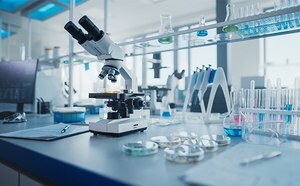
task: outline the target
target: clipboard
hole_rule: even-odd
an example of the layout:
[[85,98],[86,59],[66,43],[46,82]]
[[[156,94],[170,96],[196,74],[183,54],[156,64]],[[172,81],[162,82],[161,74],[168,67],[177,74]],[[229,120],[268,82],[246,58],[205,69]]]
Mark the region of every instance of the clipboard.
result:
[[51,125],[43,127],[28,129],[22,130],[6,133],[0,134],[0,138],[8,138],[23,139],[28,140],[47,141],[51,141],[75,135],[84,133],[89,131],[89,128],[87,124],[78,124],[70,125],[70,127],[66,131],[62,133],[61,131],[68,125],[66,124],[53,124],[55,125]]

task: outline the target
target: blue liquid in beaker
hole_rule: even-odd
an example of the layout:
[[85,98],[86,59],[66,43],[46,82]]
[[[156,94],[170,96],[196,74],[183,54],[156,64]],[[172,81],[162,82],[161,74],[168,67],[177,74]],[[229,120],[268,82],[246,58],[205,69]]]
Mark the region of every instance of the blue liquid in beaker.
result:
[[224,127],[224,129],[225,133],[229,136],[235,136],[233,137],[240,136],[242,135],[242,129],[240,128],[228,128]]
[[169,111],[163,111],[162,113],[162,117],[171,117],[171,115]]
[[202,37],[204,37],[208,35],[208,31],[206,30],[201,30],[197,31],[197,36]]

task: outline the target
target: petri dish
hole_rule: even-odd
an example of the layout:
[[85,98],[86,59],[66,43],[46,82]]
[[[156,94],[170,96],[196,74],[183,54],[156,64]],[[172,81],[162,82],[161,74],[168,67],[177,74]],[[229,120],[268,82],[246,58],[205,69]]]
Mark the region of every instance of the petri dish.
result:
[[219,147],[220,146],[225,146],[230,144],[231,142],[231,141],[230,137],[229,137],[225,135],[217,135],[213,134],[215,135],[205,135],[200,138],[202,139],[211,140],[217,143]]
[[183,144],[175,148],[167,148],[164,150],[165,156],[166,159],[173,162],[180,163],[187,163],[196,162],[202,160],[204,157],[204,150],[198,146],[190,145]]
[[181,144],[181,139],[179,137],[169,136],[155,136],[157,137],[153,137],[152,136],[151,141],[157,143],[159,147],[160,148],[173,147],[177,146]]
[[179,132],[173,133],[169,136],[179,137],[180,138],[182,142],[189,139],[194,139],[198,137],[198,135],[196,133],[192,132],[181,131]]
[[193,145],[194,145],[198,146],[204,150],[204,152],[215,152],[218,148],[218,143],[215,142],[215,141],[204,139],[189,139],[184,142],[184,144]]
[[158,144],[150,141],[141,142],[143,141],[138,141],[136,142],[130,142],[123,145],[123,152],[124,152],[129,155],[136,156],[145,156],[154,154],[158,152]]

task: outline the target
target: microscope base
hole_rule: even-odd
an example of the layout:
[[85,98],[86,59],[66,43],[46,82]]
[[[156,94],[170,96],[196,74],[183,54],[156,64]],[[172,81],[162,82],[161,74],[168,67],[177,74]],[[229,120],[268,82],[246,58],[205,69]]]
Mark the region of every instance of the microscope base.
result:
[[90,132],[94,133],[94,135],[99,134],[103,134],[115,136],[120,136],[139,131],[143,132],[143,131],[147,129],[147,122],[145,119],[137,118],[125,118],[123,119],[104,119],[99,121],[95,123],[91,123],[89,124],[89,128]]

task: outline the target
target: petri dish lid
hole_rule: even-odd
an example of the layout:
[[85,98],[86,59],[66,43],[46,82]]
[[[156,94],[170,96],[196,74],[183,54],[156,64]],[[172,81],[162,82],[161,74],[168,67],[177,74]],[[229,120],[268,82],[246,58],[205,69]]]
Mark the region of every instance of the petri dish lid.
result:
[[141,142],[143,141],[138,141],[136,142],[130,142],[123,145],[123,152],[124,152],[129,155],[136,156],[145,156],[154,154],[158,152],[158,144],[150,141]]
[[204,139],[191,139],[187,140],[183,143],[185,144],[198,146],[204,150],[204,152],[213,152],[217,150],[218,148],[218,143],[215,142],[215,141]]
[[175,148],[167,148],[164,150],[165,156],[165,157],[167,160],[179,163],[187,163],[199,161],[203,159],[204,157],[204,150],[198,146],[190,145],[183,144]]
[[55,107],[54,109],[53,107],[53,112],[60,113],[82,113],[86,112],[86,108],[84,107]]
[[231,141],[230,137],[229,137],[225,135],[218,135],[212,134],[214,135],[204,135],[200,138],[202,139],[211,140],[215,142],[220,146],[225,146],[230,144],[231,142]]
[[178,137],[172,136],[156,136],[151,138],[151,141],[157,143],[160,148],[172,147],[180,145],[181,141],[182,140]]
[[173,133],[169,136],[173,136],[178,137],[182,140],[180,141],[184,141],[188,139],[194,139],[198,137],[199,136],[195,133],[193,132],[179,131],[181,132]]

